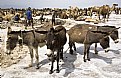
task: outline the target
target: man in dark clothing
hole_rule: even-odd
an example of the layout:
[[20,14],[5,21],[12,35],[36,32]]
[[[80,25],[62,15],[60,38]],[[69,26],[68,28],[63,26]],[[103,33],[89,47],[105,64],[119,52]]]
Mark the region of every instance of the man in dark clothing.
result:
[[55,23],[55,12],[53,12],[52,15],[52,24],[54,27]]
[[26,27],[27,29],[27,26],[31,26],[31,24],[33,29],[33,21],[31,8],[29,7],[27,11],[26,12],[26,20],[27,18],[26,23],[27,23]]

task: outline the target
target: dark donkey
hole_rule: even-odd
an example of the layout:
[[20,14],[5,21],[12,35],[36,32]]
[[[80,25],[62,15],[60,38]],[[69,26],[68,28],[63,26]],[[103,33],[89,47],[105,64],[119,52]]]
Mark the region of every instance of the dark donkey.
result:
[[[106,33],[111,32],[111,34],[109,35],[114,42],[117,43],[119,42],[119,37],[118,30],[119,28],[114,27],[116,26],[107,26],[109,25],[105,26],[98,26],[86,24],[78,24],[76,25],[72,28],[82,28],[84,30],[92,30],[97,31],[108,32]],[[96,48],[97,48],[97,43],[95,43],[95,54],[98,54],[98,52]],[[72,46],[75,47],[75,46],[76,45]],[[76,51],[76,48],[75,49]]]
[[84,44],[84,62],[86,62],[86,58],[85,57],[87,53],[87,60],[90,61],[89,55],[89,51],[90,47],[93,43],[100,43],[100,45],[101,45],[103,49],[105,49],[109,47],[109,37],[106,35],[110,35],[108,33],[100,31],[97,31],[85,30],[81,27],[71,27],[73,28],[69,29],[68,33],[69,37],[69,41],[70,53],[73,54],[72,46],[76,45],[74,44],[75,42]]
[[36,65],[38,69],[39,67],[39,61],[38,50],[38,46],[42,47],[43,45],[44,47],[45,43],[46,35],[45,34],[41,34],[36,32],[33,31],[35,30],[27,31],[11,31],[11,29],[9,26],[8,31],[7,38],[8,36],[6,48],[7,48],[7,53],[11,53],[11,51],[17,46],[15,45],[19,43],[22,44],[26,44],[24,45],[28,46],[30,52],[31,62],[29,65],[30,68],[33,64],[33,55],[34,57],[33,53],[33,49],[34,49],[36,53],[35,52],[36,56],[35,54],[36,60]]
[[47,36],[46,42],[47,48],[47,53],[46,54],[51,62],[52,62],[51,69],[49,73],[52,74],[53,72],[53,66],[55,59],[57,62],[57,67],[56,72],[59,73],[59,59],[63,59],[63,47],[65,44],[67,40],[66,35],[66,29],[62,26],[58,26],[54,29],[55,28],[50,28],[50,30],[46,32]]

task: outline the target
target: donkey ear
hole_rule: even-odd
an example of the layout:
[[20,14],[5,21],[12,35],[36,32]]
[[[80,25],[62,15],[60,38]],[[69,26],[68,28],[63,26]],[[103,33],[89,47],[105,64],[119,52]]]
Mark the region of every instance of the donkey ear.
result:
[[115,29],[120,29],[121,27],[119,27]]
[[62,29],[54,30],[54,33],[57,33],[63,30],[63,28],[60,28]]

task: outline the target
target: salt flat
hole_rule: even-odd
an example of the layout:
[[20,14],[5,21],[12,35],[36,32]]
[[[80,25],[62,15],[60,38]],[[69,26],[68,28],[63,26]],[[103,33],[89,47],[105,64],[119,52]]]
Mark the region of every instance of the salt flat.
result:
[[[30,57],[29,52],[27,53],[25,57],[20,60],[17,64],[14,64],[9,67],[5,68],[0,68],[0,74],[2,78],[121,78],[121,29],[119,29],[119,43],[115,44],[111,39],[110,46],[110,51],[107,53],[104,52],[104,51],[98,43],[98,48],[99,54],[97,55],[94,54],[94,45],[91,46],[90,53],[91,61],[83,62],[83,44],[77,44],[76,42],[77,50],[78,51],[74,52],[74,55],[70,55],[68,51],[64,53],[64,63],[60,62],[60,73],[58,73],[54,72],[53,74],[49,74],[50,67],[50,63],[45,55],[46,51],[46,46],[39,48],[39,54],[40,66],[42,66],[38,69],[36,69],[33,67],[27,69],[23,69],[29,64],[30,60]],[[108,22],[104,23],[94,24],[97,25],[101,26],[104,25],[109,25],[119,27],[121,27],[121,15],[119,15],[111,14],[111,15]],[[73,23],[69,27],[66,22],[65,26],[68,28],[72,27],[74,24],[81,23],[79,24],[84,23],[86,24],[87,23],[83,21],[82,23],[81,21],[67,20]],[[64,51],[66,51],[68,47],[68,41],[67,43],[64,47]],[[0,32],[2,36],[3,31],[6,31],[0,29]],[[54,70],[56,68],[56,64],[55,66]]]

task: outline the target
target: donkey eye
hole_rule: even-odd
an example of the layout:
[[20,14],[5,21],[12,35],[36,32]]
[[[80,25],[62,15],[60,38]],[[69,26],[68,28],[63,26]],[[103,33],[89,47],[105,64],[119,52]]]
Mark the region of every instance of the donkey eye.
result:
[[8,37],[8,39],[11,39],[11,37]]

